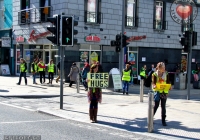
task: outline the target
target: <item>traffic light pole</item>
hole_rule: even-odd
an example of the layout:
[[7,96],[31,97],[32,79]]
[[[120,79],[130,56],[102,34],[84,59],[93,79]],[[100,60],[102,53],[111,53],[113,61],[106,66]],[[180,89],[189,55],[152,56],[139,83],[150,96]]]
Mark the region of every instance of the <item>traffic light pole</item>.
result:
[[192,55],[192,42],[193,28],[193,7],[191,8],[192,10],[190,18],[190,29],[189,42],[190,40],[189,45],[188,60],[187,75],[187,100],[190,100],[190,89],[191,83],[190,85],[191,81],[191,69]]
[[60,47],[60,109],[63,109],[63,81],[64,67],[64,53],[65,47]]
[[121,49],[119,57],[119,68],[120,72],[123,70],[124,66],[124,48],[122,47],[124,47],[122,42],[123,42],[124,27],[125,25],[125,0],[122,0],[122,25],[121,40]]

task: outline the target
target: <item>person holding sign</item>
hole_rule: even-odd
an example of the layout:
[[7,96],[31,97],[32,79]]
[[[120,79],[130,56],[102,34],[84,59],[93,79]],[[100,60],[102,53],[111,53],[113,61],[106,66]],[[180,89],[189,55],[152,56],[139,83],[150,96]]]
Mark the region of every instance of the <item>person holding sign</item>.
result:
[[[89,87],[88,94],[87,93],[88,99],[88,101],[90,105],[89,106],[89,112],[90,120],[91,122],[95,122],[96,124],[97,120],[98,105],[98,101],[100,104],[102,100],[102,92],[101,88],[97,87]],[[90,69],[90,72],[87,74],[94,73],[98,73],[98,66],[95,64],[93,64]],[[87,76],[87,82],[90,82],[90,78],[89,80]]]
[[19,82],[16,84],[19,85],[21,84],[21,78],[24,77],[25,83],[26,86],[27,84],[27,80],[26,76],[27,68],[27,64],[25,60],[26,59],[21,58],[20,61],[20,69]]
[[131,81],[131,77],[132,73],[131,74],[131,69],[129,67],[131,66],[128,64],[126,64],[126,68],[122,71],[122,75],[123,87],[123,94],[125,94],[125,91],[128,96],[129,82]]
[[171,88],[170,80],[169,79],[169,75],[167,71],[165,69],[165,64],[163,62],[159,62],[157,65],[156,70],[152,75],[152,89],[155,93],[154,98],[155,102],[154,111],[154,116],[159,106],[160,100],[161,102],[161,110],[162,124],[163,126],[167,126],[165,119],[166,119],[166,102],[169,91]]

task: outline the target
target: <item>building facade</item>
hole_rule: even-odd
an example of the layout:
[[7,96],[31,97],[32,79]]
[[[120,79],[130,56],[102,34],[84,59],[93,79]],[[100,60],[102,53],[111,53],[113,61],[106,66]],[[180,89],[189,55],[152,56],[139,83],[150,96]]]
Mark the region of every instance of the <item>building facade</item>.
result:
[[[62,0],[58,1],[54,0],[17,0],[13,2],[13,21],[14,39],[15,57],[16,61],[15,66],[15,74],[19,73],[19,58],[24,57],[29,65],[28,66],[28,72],[30,72],[30,65],[34,58],[42,58],[46,65],[49,63],[50,59],[53,59],[56,64],[60,58],[55,56],[59,55],[59,46],[53,46],[51,42],[45,38],[50,35],[46,28],[53,25],[49,22],[47,22],[47,17],[50,17],[56,14],[75,15],[78,19],[78,26],[74,27],[79,31],[76,37],[78,40],[78,44],[71,47],[65,47],[65,75],[68,75],[72,62],[81,62],[81,68],[85,61],[92,63],[99,60],[102,65],[105,72],[109,72],[111,68],[119,67],[119,53],[117,52],[115,47],[110,46],[110,41],[115,40],[115,36],[121,32],[122,28],[122,0]],[[157,64],[158,61],[164,61],[167,65],[167,70],[172,71],[176,63],[181,63],[181,58],[187,59],[187,53],[182,53],[182,47],[179,42],[180,37],[183,31],[187,29],[187,25],[182,25],[178,24],[171,18],[170,11],[172,0],[125,0],[125,24],[125,34],[132,39],[125,52],[127,52],[124,57],[126,61],[131,61],[133,65],[134,77],[137,77],[139,69],[145,64],[150,68],[151,64]],[[200,56],[198,56],[200,47],[198,45],[193,47],[193,63],[200,60]],[[194,22],[196,32],[200,31],[200,26],[198,25],[200,18],[198,14]],[[197,3],[197,10],[199,5]]]
[[[14,74],[14,51],[12,43],[12,12],[12,0],[0,0],[0,66],[1,64],[0,74],[4,66],[6,68],[8,73],[7,73],[4,75]],[[9,73],[8,71],[9,68]]]

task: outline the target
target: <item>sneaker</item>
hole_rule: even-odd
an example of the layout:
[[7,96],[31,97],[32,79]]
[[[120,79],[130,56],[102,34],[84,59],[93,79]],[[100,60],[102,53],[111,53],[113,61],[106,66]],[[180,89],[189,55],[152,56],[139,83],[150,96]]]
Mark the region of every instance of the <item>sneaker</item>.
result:
[[17,83],[15,84],[19,85],[21,84]]
[[87,91],[89,89],[87,88],[84,90]]
[[125,91],[123,91],[123,96],[125,93]]
[[128,92],[126,92],[126,95],[128,95]]

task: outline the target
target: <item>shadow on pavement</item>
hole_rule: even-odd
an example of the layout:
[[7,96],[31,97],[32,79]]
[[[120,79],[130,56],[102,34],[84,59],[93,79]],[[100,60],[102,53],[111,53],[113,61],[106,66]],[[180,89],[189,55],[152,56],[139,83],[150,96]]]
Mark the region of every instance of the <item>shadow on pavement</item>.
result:
[[[191,132],[191,134],[195,132],[199,133],[200,131],[200,127],[199,129],[191,128],[186,127],[181,124],[181,122],[175,121],[167,121],[167,125],[169,126],[162,126],[162,124],[161,120],[154,120],[154,132],[155,134],[159,134],[163,135],[176,137],[178,138],[191,139],[195,139],[190,137],[185,136],[175,135],[171,133],[172,134],[163,133],[163,129],[177,129],[173,131],[176,133],[175,131],[182,130],[189,132]],[[131,127],[131,131],[135,131],[135,127],[132,126],[137,126],[137,129],[142,129],[140,130],[136,130],[136,132],[145,132],[149,131],[147,129],[147,118],[136,118],[136,119],[124,122],[126,123],[124,124],[130,127]],[[164,132],[166,132],[165,130]]]
[[47,88],[36,86],[31,85],[27,85],[27,86],[32,87],[44,89],[48,89]]
[[9,92],[9,90],[4,90],[0,89],[0,92]]

